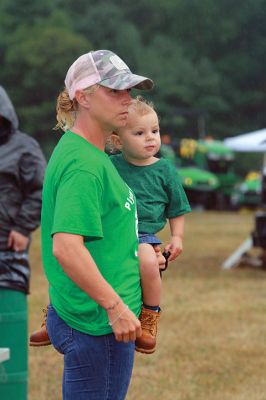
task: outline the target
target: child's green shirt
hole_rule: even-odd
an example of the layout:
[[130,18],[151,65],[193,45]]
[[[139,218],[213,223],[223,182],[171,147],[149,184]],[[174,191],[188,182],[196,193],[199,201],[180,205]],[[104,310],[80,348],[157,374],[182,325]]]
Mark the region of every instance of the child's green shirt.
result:
[[136,166],[127,162],[121,153],[110,157],[113,163],[121,176],[135,194],[137,201],[137,207],[139,223],[139,232],[146,233],[156,233],[164,227],[167,219],[174,218],[190,212],[191,210],[188,200],[180,180],[177,170],[171,162],[162,158],[153,164],[146,166]]

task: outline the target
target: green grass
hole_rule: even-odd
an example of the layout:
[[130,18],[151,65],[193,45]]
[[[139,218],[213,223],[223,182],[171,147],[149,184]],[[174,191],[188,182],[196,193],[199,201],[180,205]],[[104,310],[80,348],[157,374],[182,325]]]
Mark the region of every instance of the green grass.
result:
[[[220,213],[194,212],[186,217],[186,230],[183,255],[171,264],[163,276],[162,317],[160,322],[157,352],[152,355],[144,355],[136,353],[136,357],[133,375],[127,399],[132,400],[266,400],[266,390],[266,271],[256,268],[237,268],[225,271],[221,267],[222,263],[249,234],[254,224],[254,216],[250,213]],[[29,348],[29,400],[61,400],[61,389],[62,357],[51,346],[47,348]],[[30,319],[29,332],[39,326],[41,319],[41,309],[48,301],[47,286],[41,266],[38,232],[36,232],[31,250],[32,270],[31,293],[29,300]],[[164,241],[168,236],[168,227],[160,235]]]

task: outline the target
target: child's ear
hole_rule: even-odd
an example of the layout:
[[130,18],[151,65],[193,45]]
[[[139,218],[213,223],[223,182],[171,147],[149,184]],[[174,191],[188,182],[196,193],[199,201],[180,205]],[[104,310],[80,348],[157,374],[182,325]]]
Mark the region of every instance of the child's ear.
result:
[[122,143],[120,138],[116,133],[112,133],[110,139],[111,137],[111,141],[114,146],[116,149],[121,150],[122,148]]

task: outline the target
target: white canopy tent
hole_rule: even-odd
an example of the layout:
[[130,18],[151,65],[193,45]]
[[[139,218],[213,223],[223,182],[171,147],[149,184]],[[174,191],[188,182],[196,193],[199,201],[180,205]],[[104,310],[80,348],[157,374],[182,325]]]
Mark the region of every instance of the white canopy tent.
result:
[[[264,158],[262,170],[262,174],[266,177],[266,129],[260,129],[262,130],[255,131],[248,133],[224,139],[224,144],[231,149],[238,152],[264,152]],[[223,268],[226,269],[232,268],[235,264],[236,265],[243,255],[251,248],[253,244],[252,238],[250,235],[246,240],[227,260],[223,263]]]
[[224,139],[224,143],[230,148],[235,151],[242,152],[266,152],[266,129],[262,129],[257,131],[256,131]]
[[264,157],[262,169],[262,174],[266,177],[266,129],[263,129],[255,131],[249,133],[243,134],[237,136],[231,137],[224,139],[225,145],[231,149],[238,152],[264,152]]

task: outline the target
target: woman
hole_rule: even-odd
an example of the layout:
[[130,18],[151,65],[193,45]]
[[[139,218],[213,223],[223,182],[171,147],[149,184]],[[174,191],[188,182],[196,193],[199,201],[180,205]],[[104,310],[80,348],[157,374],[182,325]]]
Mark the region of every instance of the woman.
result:
[[42,222],[42,249],[44,269],[49,283],[49,293],[51,304],[48,309],[47,328],[53,346],[64,355],[63,399],[119,400],[125,398],[132,372],[134,353],[134,342],[141,334],[141,327],[138,318],[141,308],[141,292],[137,251],[138,247],[137,232],[136,204],[134,194],[121,178],[104,151],[106,140],[113,130],[125,126],[131,99],[130,88],[149,89],[153,86],[152,80],[131,73],[126,64],[111,51],[100,50],[85,54],[78,58],[68,70],[65,82],[66,89],[58,96],[57,109],[58,126],[66,130],[51,156],[46,172],[43,191]]

